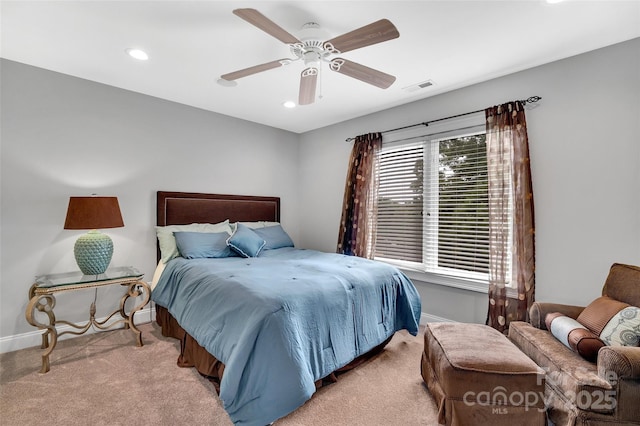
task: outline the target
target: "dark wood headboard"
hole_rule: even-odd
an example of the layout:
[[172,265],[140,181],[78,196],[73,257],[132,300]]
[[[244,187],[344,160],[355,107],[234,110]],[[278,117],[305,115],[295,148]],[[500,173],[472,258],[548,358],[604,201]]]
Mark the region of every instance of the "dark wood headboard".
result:
[[280,221],[280,197],[230,195],[199,193],[157,191],[157,226],[178,225],[197,223],[216,223],[228,219],[232,222],[242,221],[246,222],[257,221]]

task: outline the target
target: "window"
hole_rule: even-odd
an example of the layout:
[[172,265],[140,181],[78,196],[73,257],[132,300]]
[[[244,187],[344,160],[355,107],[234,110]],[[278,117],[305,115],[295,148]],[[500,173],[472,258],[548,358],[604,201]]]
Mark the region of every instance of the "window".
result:
[[[457,130],[433,133],[429,136],[413,137],[395,141],[386,141],[383,146],[379,163],[379,188],[375,258],[395,264],[406,269],[456,279],[470,280],[482,283],[488,282],[489,262],[489,218],[487,156],[484,128],[476,125]],[[510,234],[512,226],[508,222],[505,227]]]

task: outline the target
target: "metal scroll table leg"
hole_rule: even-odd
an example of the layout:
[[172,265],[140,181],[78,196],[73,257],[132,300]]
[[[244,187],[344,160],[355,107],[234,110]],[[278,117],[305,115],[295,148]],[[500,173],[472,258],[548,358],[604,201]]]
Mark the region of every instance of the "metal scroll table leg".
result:
[[[26,319],[31,325],[40,329],[45,329],[42,336],[42,344],[41,348],[45,350],[42,356],[42,364],[41,373],[47,373],[50,369],[49,356],[57,344],[57,340],[58,334],[55,325],[56,321],[53,309],[55,305],[55,297],[52,295],[40,295],[31,297],[26,310]],[[42,324],[35,319],[35,310],[43,312],[48,316],[49,324]]]
[[[130,328],[136,336],[137,344],[139,346],[143,346],[142,335],[141,331],[136,326],[134,323],[134,317],[135,313],[144,307],[149,302],[150,296],[150,290],[147,284],[142,281],[129,283],[127,291],[121,300],[120,305],[120,314],[125,320],[125,328]],[[140,304],[136,306],[127,314],[125,311],[125,303],[129,297],[137,297],[144,293],[144,299]]]

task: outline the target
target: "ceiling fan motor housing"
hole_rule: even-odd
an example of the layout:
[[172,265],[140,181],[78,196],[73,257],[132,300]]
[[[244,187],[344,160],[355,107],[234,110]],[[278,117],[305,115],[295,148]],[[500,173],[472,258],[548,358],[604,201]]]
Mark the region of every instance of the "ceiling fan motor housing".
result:
[[314,22],[308,22],[301,27],[300,35],[299,40],[303,42],[311,41],[321,44],[320,40],[325,40],[330,38],[330,34],[323,30],[318,23]]
[[320,51],[316,48],[311,48],[304,51],[302,55],[302,59],[303,59],[306,66],[319,67],[322,55]]

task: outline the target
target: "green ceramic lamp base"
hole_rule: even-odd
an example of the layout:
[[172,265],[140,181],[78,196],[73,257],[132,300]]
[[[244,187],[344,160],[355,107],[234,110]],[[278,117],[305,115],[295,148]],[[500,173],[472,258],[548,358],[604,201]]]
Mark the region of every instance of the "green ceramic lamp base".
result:
[[113,242],[109,236],[96,230],[92,230],[78,238],[74,246],[74,255],[79,268],[86,275],[98,275],[104,273],[108,266],[111,260],[113,252]]

